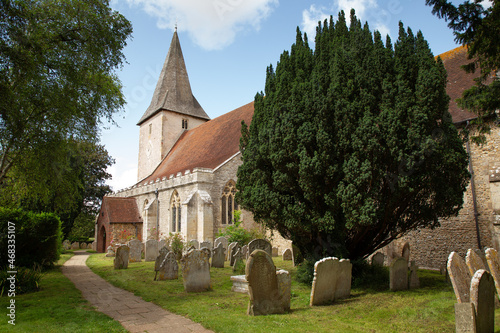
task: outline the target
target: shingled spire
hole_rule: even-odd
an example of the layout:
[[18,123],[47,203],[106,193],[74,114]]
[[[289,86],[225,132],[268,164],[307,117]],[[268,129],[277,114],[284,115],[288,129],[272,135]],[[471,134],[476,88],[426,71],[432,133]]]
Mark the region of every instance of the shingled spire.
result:
[[180,44],[176,28],[173,36],[170,47],[154,92],[152,100],[150,105],[137,124],[139,125],[162,110],[172,111],[198,118],[210,120],[208,116],[195,98],[192,93],[188,76]]

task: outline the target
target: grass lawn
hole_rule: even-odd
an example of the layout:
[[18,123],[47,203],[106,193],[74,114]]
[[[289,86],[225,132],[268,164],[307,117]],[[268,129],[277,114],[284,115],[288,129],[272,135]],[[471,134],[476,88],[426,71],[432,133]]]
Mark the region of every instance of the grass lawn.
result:
[[109,317],[92,309],[91,304],[82,297],[80,292],[69,279],[62,274],[60,266],[73,255],[68,253],[61,255],[61,259],[55,268],[45,272],[40,283],[41,291],[15,296],[16,314],[15,327],[8,323],[9,317],[6,316],[8,310],[6,309],[11,299],[5,296],[0,297],[1,318],[0,323],[0,332],[80,332],[127,332],[120,324]]
[[[154,281],[154,262],[131,263],[127,270],[113,270],[113,258],[107,258],[102,254],[93,254],[87,262],[91,269],[114,285],[127,290],[170,311],[187,317],[216,332],[366,332],[454,332],[454,308],[455,298],[452,288],[439,273],[430,271],[419,271],[421,289],[401,292],[390,292],[387,285],[387,290],[378,290],[361,288],[353,289],[350,298],[327,306],[309,307],[311,287],[296,282],[294,278],[295,270],[290,261],[282,261],[279,257],[273,258],[276,266],[289,271],[292,275],[292,293],[291,312],[287,314],[252,317],[246,315],[248,303],[248,295],[231,292],[230,276],[234,275],[231,268],[211,269],[212,291],[203,293],[184,293],[182,279],[170,281]],[[500,333],[500,308],[496,313],[496,329]]]

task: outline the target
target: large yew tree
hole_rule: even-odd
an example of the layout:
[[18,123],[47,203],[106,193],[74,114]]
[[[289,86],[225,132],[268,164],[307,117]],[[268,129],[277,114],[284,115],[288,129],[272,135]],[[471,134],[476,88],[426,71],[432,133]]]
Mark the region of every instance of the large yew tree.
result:
[[238,171],[237,198],[241,206],[254,214],[255,220],[294,242],[308,258],[315,259],[327,256],[361,259],[413,229],[439,226],[439,218],[457,215],[463,203],[463,193],[468,182],[467,155],[448,111],[449,98],[446,93],[447,76],[441,60],[434,57],[421,33],[414,34],[400,24],[399,38],[393,47],[389,38],[384,43],[379,32],[371,33],[367,24],[363,26],[352,11],[349,27],[343,11],[335,24],[332,18],[317,27],[314,51],[310,47],[306,37],[297,28],[297,39],[291,50],[283,53],[275,70],[271,65],[267,70],[265,93],[256,94],[255,111],[250,127],[243,126],[241,144],[243,163]]

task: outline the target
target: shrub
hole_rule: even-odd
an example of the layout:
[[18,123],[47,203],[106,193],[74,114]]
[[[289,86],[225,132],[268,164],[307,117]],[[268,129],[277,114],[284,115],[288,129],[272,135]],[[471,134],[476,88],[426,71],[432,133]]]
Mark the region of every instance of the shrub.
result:
[[40,266],[35,265],[33,269],[21,267],[17,270],[17,274],[11,274],[6,270],[0,271],[0,296],[11,295],[12,291],[10,288],[11,284],[11,277],[15,277],[15,295],[23,294],[25,293],[37,291],[39,290],[39,283],[43,275],[42,271]]
[[313,281],[314,275],[314,269],[315,261],[311,259],[307,260],[305,260],[300,264],[297,267],[296,276],[296,280],[301,283],[309,285],[311,285]]
[[182,257],[182,252],[185,246],[185,243],[181,234],[177,233],[171,233],[168,235],[170,236],[165,239],[167,244],[170,248],[172,252],[176,255],[176,258],[180,259],[181,255]]
[[239,210],[234,211],[233,225],[228,226],[223,230],[219,231],[218,237],[224,236],[228,239],[229,243],[236,242],[241,246],[248,244],[252,240],[258,238],[265,238],[265,236],[256,229],[248,230],[241,226],[242,222],[241,217],[241,211]]
[[375,290],[386,290],[389,286],[389,272],[387,267],[378,266],[369,264],[364,260],[358,260],[352,262],[353,266],[352,270],[352,274],[353,278],[352,287],[360,287],[367,288]]
[[[59,259],[62,235],[61,228],[61,221],[55,214],[47,213],[38,213],[26,212],[19,209],[14,210],[0,207],[0,229],[2,232],[0,235],[0,261],[3,265],[12,264],[18,267],[33,267],[34,265],[51,266]],[[9,256],[8,250],[12,250],[13,240],[15,240],[15,260],[9,260]]]

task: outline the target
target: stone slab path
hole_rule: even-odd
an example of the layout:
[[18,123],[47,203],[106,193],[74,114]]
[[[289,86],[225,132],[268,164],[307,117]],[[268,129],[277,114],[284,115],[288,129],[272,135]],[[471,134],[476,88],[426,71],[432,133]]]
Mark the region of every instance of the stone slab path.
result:
[[194,332],[213,332],[206,329],[201,325],[179,315],[171,313],[152,303],[144,301],[142,298],[136,296],[132,293],[113,286],[91,271],[85,264],[89,254],[85,252],[75,252],[75,255],[64,264],[62,268],[63,274],[71,280],[82,293],[83,297],[87,299],[99,311],[106,314],[121,323],[124,328],[131,332],[146,332],[150,333],[163,332],[187,333]]

